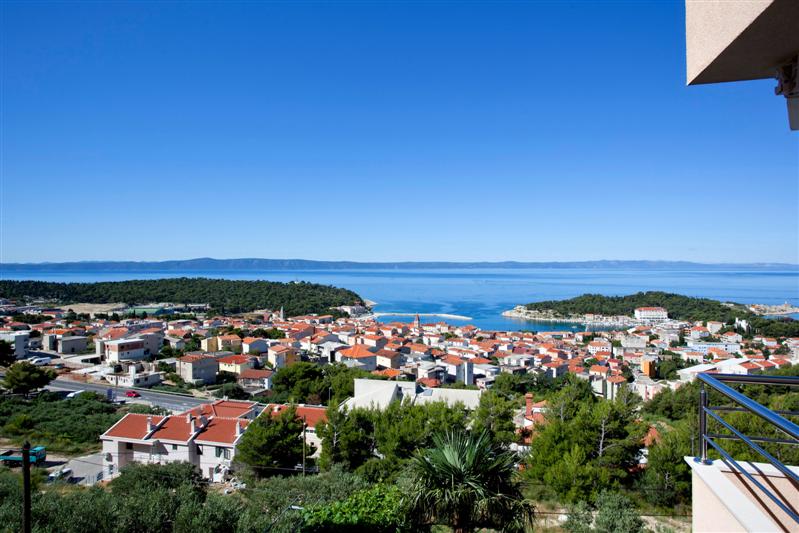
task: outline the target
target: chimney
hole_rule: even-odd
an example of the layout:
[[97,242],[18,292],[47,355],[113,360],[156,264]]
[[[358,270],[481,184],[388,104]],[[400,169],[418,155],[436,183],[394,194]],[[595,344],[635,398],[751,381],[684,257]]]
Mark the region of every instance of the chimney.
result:
[[154,427],[153,421],[153,417],[148,415],[146,420],[147,422],[147,431],[149,432],[153,431]]
[[196,430],[195,419],[190,413],[188,413],[186,418],[187,420],[188,425],[189,423],[190,434],[194,434]]
[[235,436],[237,437],[241,436],[243,430],[242,428],[241,421],[237,419],[236,421],[236,425]]
[[525,414],[528,418],[532,415],[533,395],[534,394],[528,393],[526,394],[525,395],[525,403],[526,405]]

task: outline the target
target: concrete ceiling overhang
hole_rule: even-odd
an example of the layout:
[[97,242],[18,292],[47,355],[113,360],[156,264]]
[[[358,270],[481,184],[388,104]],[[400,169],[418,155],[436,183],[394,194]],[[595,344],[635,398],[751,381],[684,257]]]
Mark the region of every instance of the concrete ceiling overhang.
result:
[[778,67],[787,63],[799,53],[799,0],[686,0],[686,31],[687,85],[774,78]]

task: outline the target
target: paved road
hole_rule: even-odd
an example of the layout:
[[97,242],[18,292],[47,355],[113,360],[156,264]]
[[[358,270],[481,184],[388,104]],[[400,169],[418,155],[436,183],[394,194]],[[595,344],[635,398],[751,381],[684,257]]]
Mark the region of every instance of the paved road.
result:
[[72,469],[72,478],[73,482],[85,485],[93,485],[102,479],[102,474],[104,461],[104,457],[102,453],[93,454],[79,457],[69,460],[65,467]]
[[[137,389],[141,397],[135,400],[146,402],[172,411],[184,411],[202,404],[210,402],[209,400],[185,396],[176,395],[142,389]],[[97,392],[98,394],[105,395],[108,389],[113,388],[108,385],[89,383],[83,383],[67,380],[57,379],[50,383],[46,388],[50,390],[73,391],[83,390]],[[124,394],[127,389],[121,388],[115,390],[117,397],[124,398]]]

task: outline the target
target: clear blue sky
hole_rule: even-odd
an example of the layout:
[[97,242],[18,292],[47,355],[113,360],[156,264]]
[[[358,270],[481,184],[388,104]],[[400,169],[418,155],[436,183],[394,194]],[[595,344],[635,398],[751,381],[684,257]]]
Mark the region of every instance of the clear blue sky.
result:
[[531,260],[654,259],[799,262],[799,136],[788,131],[784,98],[773,96],[773,80],[686,88],[683,1],[645,2],[327,2],[169,3],[157,2],[2,2],[2,224],[1,261],[152,260],[207,256],[368,260]]

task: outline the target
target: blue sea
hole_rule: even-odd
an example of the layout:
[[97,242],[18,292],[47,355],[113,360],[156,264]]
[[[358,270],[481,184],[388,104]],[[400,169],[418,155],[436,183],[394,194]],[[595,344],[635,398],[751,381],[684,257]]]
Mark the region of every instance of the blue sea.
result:
[[[465,316],[471,320],[446,320],[451,323],[471,323],[485,329],[516,330],[520,329],[545,330],[573,329],[574,325],[529,322],[502,317],[501,312],[519,304],[544,300],[569,298],[586,293],[597,293],[607,295],[624,295],[641,291],[658,290],[739,303],[780,304],[786,302],[799,306],[799,271],[751,271],[620,269],[436,269],[424,270],[354,269],[349,270],[261,271],[234,271],[138,272],[126,271],[84,272],[0,272],[1,279],[36,279],[46,281],[73,282],[112,281],[174,277],[202,277],[290,282],[300,280],[347,288],[376,303],[375,311],[383,313],[442,313]],[[410,317],[388,316],[380,319],[386,321],[411,321]],[[424,317],[425,322],[439,321],[434,317]]]

